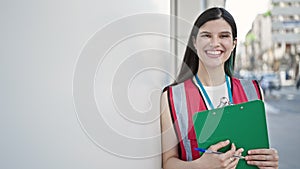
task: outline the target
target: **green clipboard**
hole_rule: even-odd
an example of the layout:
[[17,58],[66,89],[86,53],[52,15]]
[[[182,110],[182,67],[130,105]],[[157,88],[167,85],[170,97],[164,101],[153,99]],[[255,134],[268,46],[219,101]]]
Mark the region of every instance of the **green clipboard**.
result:
[[[212,145],[225,140],[229,139],[231,143],[235,143],[237,148],[244,148],[243,156],[246,156],[249,149],[264,148],[269,148],[269,143],[267,125],[266,121],[265,110],[263,101],[259,100],[254,100],[256,101],[252,101],[240,104],[231,105],[220,108],[195,113],[193,116],[193,121],[198,143],[198,147],[207,149]],[[248,165],[245,160],[241,159],[238,164],[237,168],[244,169],[253,169],[258,167]],[[230,149],[230,145],[219,150],[221,152],[225,152]]]

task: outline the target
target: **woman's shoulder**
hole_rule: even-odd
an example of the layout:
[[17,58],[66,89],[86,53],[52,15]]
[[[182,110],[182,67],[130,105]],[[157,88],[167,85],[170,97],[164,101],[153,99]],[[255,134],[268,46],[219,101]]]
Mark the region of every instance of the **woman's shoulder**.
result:
[[235,77],[231,77],[232,82],[239,82],[243,81],[244,82],[248,82],[257,83],[258,81],[254,79],[244,79]]
[[182,82],[175,82],[165,87],[164,86],[163,92],[164,92],[170,89],[171,88],[178,87],[184,85],[189,86],[187,85],[193,84],[193,81],[191,77],[190,79],[188,79]]

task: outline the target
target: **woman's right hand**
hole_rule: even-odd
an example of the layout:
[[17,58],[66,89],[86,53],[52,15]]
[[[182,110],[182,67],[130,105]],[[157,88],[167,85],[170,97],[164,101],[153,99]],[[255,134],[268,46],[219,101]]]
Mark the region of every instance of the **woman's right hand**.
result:
[[[217,154],[205,153],[198,159],[192,162],[197,163],[201,163],[202,166],[199,168],[217,168],[232,169],[236,168],[237,164],[238,164],[239,158],[235,158],[232,156],[237,155],[242,155],[240,154],[244,151],[243,148],[237,150],[233,142],[231,145],[231,149],[226,152],[222,154]],[[229,140],[226,140],[210,146],[208,150],[217,151],[231,143],[230,142]]]

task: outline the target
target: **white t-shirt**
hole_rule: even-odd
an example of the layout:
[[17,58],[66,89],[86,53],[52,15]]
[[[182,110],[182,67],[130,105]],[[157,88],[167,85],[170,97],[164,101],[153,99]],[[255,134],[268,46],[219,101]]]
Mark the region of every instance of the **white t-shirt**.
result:
[[[225,97],[228,101],[229,100],[227,87],[226,82],[226,80],[223,84],[216,86],[203,86],[207,93],[215,109],[216,108],[217,108],[220,103],[221,98]],[[203,93],[203,92],[197,82],[196,78],[194,76],[193,80],[196,85],[199,89],[199,90],[202,94],[204,96]],[[206,105],[210,111],[212,109],[209,105],[208,102],[205,97],[204,97],[203,97],[205,101]]]

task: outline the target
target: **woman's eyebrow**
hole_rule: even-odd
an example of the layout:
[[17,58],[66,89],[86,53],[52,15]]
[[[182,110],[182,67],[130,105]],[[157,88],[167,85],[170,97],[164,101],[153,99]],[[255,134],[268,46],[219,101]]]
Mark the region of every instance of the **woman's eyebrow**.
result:
[[233,34],[229,31],[223,31],[219,33],[226,34]]
[[[199,34],[211,34],[211,32],[207,31],[200,31]],[[229,31],[222,31],[219,33],[224,34],[233,34]]]
[[200,31],[200,34],[211,34],[211,32],[207,31]]

